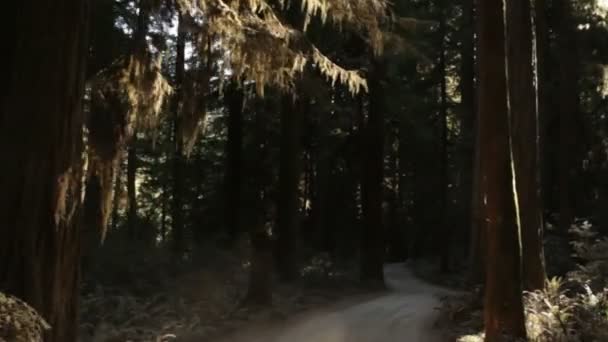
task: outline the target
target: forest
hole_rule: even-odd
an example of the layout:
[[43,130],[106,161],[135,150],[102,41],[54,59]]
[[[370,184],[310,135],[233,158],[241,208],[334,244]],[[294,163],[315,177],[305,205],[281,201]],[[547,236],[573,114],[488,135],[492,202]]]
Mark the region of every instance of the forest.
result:
[[5,3],[5,89],[0,96],[0,287],[0,342],[164,342],[175,341],[259,342],[608,341],[608,0],[19,0]]

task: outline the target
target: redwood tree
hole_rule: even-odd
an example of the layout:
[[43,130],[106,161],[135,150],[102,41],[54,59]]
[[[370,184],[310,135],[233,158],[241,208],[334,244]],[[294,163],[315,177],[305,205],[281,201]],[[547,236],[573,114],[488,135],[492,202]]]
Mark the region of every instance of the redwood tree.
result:
[[86,63],[88,15],[89,2],[85,0],[24,0],[11,2],[7,11],[10,22],[5,44],[8,60],[5,65],[7,89],[0,98],[0,145],[5,147],[0,160],[3,170],[0,174],[0,228],[2,237],[0,241],[0,288],[24,300],[36,308],[51,325],[53,329],[47,334],[46,341],[68,342],[76,340],[77,320],[80,243],[81,180],[83,167],[82,158],[84,67]]
[[522,243],[523,275],[523,282],[525,290],[536,290],[544,287],[545,277],[542,241],[542,222],[539,177],[538,148],[538,119],[536,107],[536,96],[534,88],[531,12],[530,0],[508,1],[506,12],[509,96],[509,106],[511,122],[511,134],[518,205]]
[[486,337],[486,341],[501,341],[504,335],[520,338],[526,337],[521,286],[521,267],[516,208],[512,183],[511,154],[509,139],[509,121],[506,70],[505,32],[502,0],[484,0],[477,3],[479,28],[479,92],[480,156],[483,161],[480,172],[481,180],[481,188],[485,200],[486,242],[487,251],[484,318]]

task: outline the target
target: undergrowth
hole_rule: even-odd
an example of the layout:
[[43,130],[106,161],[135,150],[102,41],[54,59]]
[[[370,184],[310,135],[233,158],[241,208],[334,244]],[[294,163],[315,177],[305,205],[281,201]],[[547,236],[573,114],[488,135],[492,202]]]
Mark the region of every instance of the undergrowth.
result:
[[81,302],[80,340],[84,342],[144,341],[149,342],[180,341],[206,341],[239,329],[244,325],[262,320],[285,318],[296,312],[328,303],[361,291],[351,280],[356,277],[343,265],[337,265],[325,254],[312,255],[302,264],[300,281],[294,284],[275,284],[273,291],[273,306],[265,308],[249,307],[243,304],[248,284],[249,264],[247,256],[249,247],[246,242],[230,250],[219,249],[211,244],[195,248],[198,252],[190,254],[176,265],[167,251],[162,248],[115,244],[110,242],[95,253],[85,273]]
[[[524,293],[524,299],[528,340],[536,342],[567,342],[608,341],[608,239],[599,237],[593,226],[586,220],[572,226],[570,233],[572,255],[570,259],[577,262],[577,266],[561,277],[551,277],[543,290]],[[439,324],[446,325],[454,340],[461,342],[470,342],[483,341],[483,322],[481,292],[478,291],[459,296],[443,297]]]

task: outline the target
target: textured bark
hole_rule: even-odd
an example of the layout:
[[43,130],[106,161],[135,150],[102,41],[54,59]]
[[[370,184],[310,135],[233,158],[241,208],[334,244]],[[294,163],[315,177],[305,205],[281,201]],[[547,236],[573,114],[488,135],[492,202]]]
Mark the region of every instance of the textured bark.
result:
[[136,137],[135,135],[128,149],[127,166],[127,184],[128,206],[127,219],[128,235],[131,240],[135,240],[140,237],[137,228],[137,208],[136,187],[135,185],[137,169],[137,154],[135,146],[136,141]]
[[526,338],[521,286],[521,266],[516,209],[513,189],[509,140],[509,119],[507,105],[507,83],[505,70],[505,34],[503,18],[503,5],[501,0],[480,0],[477,4],[479,11],[479,103],[481,136],[480,141],[480,157],[484,161],[480,174],[482,178],[481,188],[485,191],[484,196],[486,204],[485,215],[487,236],[486,241],[487,250],[484,318],[486,335],[485,340],[491,342],[503,340],[503,335],[519,338]]
[[556,33],[559,69],[559,87],[558,91],[559,99],[559,153],[558,157],[559,163],[559,174],[558,178],[559,190],[559,208],[560,216],[559,225],[560,231],[565,232],[569,229],[573,219],[573,198],[574,190],[572,186],[572,181],[575,176],[574,161],[574,150],[577,140],[575,128],[575,117],[578,113],[577,60],[577,44],[575,34],[575,25],[572,15],[572,0],[556,0],[553,5],[555,10]]
[[181,129],[181,118],[179,114],[179,104],[183,96],[183,84],[185,69],[185,53],[186,31],[182,28],[183,22],[182,17],[180,13],[178,25],[178,34],[176,46],[176,58],[174,87],[176,92],[174,96],[172,104],[173,120],[173,148],[172,171],[172,206],[171,210],[172,218],[172,229],[173,253],[178,258],[184,250],[184,238],[183,197],[183,185],[182,172],[184,160],[183,144],[183,140],[180,135]]
[[509,105],[511,124],[511,136],[519,215],[522,243],[522,261],[523,271],[522,276],[524,289],[532,291],[543,288],[545,283],[545,272],[542,239],[543,235],[539,178],[538,147],[538,118],[536,108],[536,96],[534,86],[531,11],[530,0],[509,1],[506,8],[508,76],[509,88]]
[[299,183],[302,165],[301,146],[302,106],[303,102],[294,103],[291,97],[285,96],[281,110],[281,143],[280,154],[278,211],[277,224],[276,258],[278,273],[282,281],[294,281],[298,276],[297,253],[297,243],[299,227]]
[[370,80],[369,106],[368,117],[364,130],[364,143],[362,147],[362,179],[361,183],[362,193],[363,223],[361,241],[361,277],[363,281],[369,282],[375,285],[384,286],[384,277],[383,270],[385,239],[382,210],[383,194],[384,144],[384,111],[381,80],[383,73],[381,62],[375,62]]
[[5,47],[8,60],[5,65],[7,90],[0,95],[0,145],[7,147],[0,157],[3,170],[0,174],[0,234],[0,288],[24,300],[38,310],[53,327],[44,340],[52,342],[71,342],[76,340],[78,312],[80,245],[80,226],[82,159],[83,98],[86,57],[89,2],[84,0],[25,0],[6,4],[11,24],[6,36]]
[[242,171],[243,127],[243,112],[244,98],[243,91],[234,84],[228,91],[226,98],[228,110],[228,115],[226,152],[226,170],[224,182],[225,182],[226,199],[225,208],[225,223],[231,242],[235,243],[237,236],[241,231],[240,212],[240,207],[242,191]]

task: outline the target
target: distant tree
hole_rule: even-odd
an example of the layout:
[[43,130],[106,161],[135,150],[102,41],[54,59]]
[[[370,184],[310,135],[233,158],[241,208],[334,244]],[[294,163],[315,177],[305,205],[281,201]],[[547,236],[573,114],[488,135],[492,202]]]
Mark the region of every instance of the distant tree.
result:
[[228,112],[227,125],[227,138],[225,150],[225,166],[224,181],[226,201],[224,211],[226,228],[231,242],[235,242],[239,233],[241,233],[241,224],[243,223],[240,217],[243,214],[240,208],[242,201],[242,192],[243,140],[243,116],[244,98],[243,89],[238,87],[235,82],[229,85],[225,97],[226,107]]
[[303,112],[302,108],[306,100],[302,99],[295,101],[290,95],[284,95],[281,111],[281,118],[279,180],[279,190],[277,208],[277,239],[276,243],[277,259],[277,268],[279,275],[283,281],[293,281],[298,277],[297,255],[297,242],[299,235],[299,215],[300,181],[302,165],[302,139],[301,134],[303,121],[302,116]]
[[183,99],[185,67],[185,55],[186,35],[184,14],[178,13],[178,34],[175,48],[176,52],[175,70],[173,83],[176,91],[172,100],[173,142],[172,161],[172,205],[171,209],[172,225],[173,254],[177,257],[184,251],[184,217],[183,198],[184,194],[183,183],[184,147],[181,134],[183,121],[179,111],[180,109],[180,103]]
[[558,55],[558,92],[559,104],[558,108],[559,118],[559,143],[558,166],[559,212],[560,216],[559,227],[562,232],[567,232],[574,217],[574,195],[576,190],[573,186],[573,179],[576,173],[575,156],[577,141],[576,118],[578,114],[579,97],[578,88],[578,56],[577,48],[578,44],[575,33],[574,9],[572,0],[558,0],[553,2],[553,7],[555,19],[556,48]]
[[363,223],[361,239],[361,250],[360,271],[362,280],[375,285],[384,286],[384,274],[383,270],[385,243],[385,229],[383,219],[383,190],[384,168],[384,125],[385,107],[383,101],[383,86],[382,81],[385,70],[382,61],[373,58],[372,71],[370,78],[370,92],[367,98],[369,102],[367,113],[367,119],[364,125],[363,134],[363,143],[361,147],[362,156],[361,160],[362,164],[361,194]]
[[127,222],[129,239],[134,240],[139,237],[137,225],[138,225],[138,214],[137,212],[138,208],[137,204],[136,183],[138,160],[136,146],[136,135],[135,133],[133,139],[130,143],[127,152],[127,193],[128,199]]
[[277,212],[269,189],[272,177],[272,169],[270,157],[270,149],[268,137],[268,128],[269,120],[267,111],[268,101],[258,100],[254,109],[255,111],[253,122],[253,145],[250,151],[254,154],[255,158],[251,160],[247,168],[246,176],[246,182],[250,189],[249,195],[246,200],[248,204],[250,221],[248,225],[249,238],[251,243],[250,265],[248,290],[246,295],[245,302],[252,305],[269,305],[272,301],[273,251],[273,242],[270,235],[276,218]]
[[438,98],[439,106],[439,151],[440,155],[439,172],[439,183],[440,191],[438,200],[441,218],[439,222],[440,228],[438,235],[440,236],[439,244],[440,252],[440,271],[444,273],[449,272],[451,235],[451,227],[448,223],[448,188],[449,184],[448,171],[449,162],[448,149],[448,105],[447,82],[447,12],[445,4],[439,2],[438,14],[439,56],[437,66],[437,70],[439,77],[439,94]]
[[89,18],[89,0],[52,0],[33,1],[25,0],[7,4],[6,13],[11,13],[5,42],[6,62],[6,91],[0,96],[0,146],[4,147],[0,162],[3,167],[0,177],[0,219],[2,223],[0,227],[0,288],[22,299],[39,311],[52,328],[44,340],[50,342],[74,342],[78,329],[78,307],[80,255],[81,183],[83,174],[82,143],[84,118],[83,111],[84,86]]

